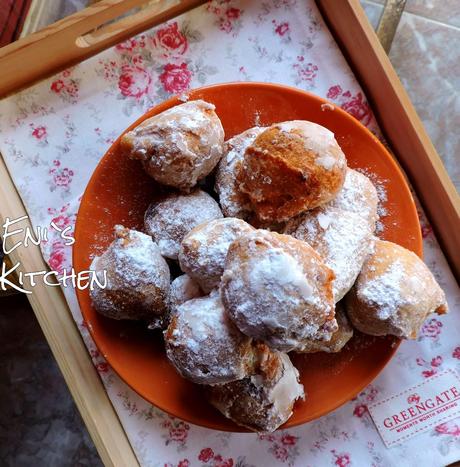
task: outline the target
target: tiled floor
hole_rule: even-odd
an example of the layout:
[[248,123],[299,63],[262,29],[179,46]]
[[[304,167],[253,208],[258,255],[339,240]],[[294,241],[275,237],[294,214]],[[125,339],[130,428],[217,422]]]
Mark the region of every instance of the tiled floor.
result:
[[18,295],[0,299],[0,465],[7,467],[62,467],[97,466],[102,465],[96,451],[72,399],[69,392],[25,296]]
[[[390,58],[401,80],[408,92],[433,142],[458,190],[460,189],[460,23],[460,0],[408,0],[389,53]],[[383,0],[373,1],[363,0],[362,3],[374,27],[379,23]]]
[[[0,299],[0,425],[0,465],[19,467],[24,466],[45,467],[64,466],[96,466],[101,465],[93,444],[88,435],[40,329],[24,296]],[[390,57],[402,81],[406,87],[438,151],[443,158],[453,180],[460,186],[460,0],[409,0],[396,34],[390,53]],[[362,3],[374,28],[378,23],[384,0],[363,0]]]

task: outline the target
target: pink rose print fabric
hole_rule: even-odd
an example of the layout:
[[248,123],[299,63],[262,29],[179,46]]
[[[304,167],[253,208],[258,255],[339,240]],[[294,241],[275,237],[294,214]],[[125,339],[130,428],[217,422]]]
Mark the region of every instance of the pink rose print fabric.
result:
[[[213,0],[191,12],[130,39],[84,62],[3,101],[0,105],[0,150],[35,226],[49,226],[52,222],[61,229],[73,228],[82,194],[94,169],[109,146],[124,129],[149,108],[174,94],[182,94],[194,87],[228,81],[263,81],[287,84],[316,93],[344,109],[378,135],[379,131],[366,97],[345,61],[312,0],[267,0],[259,1]],[[369,416],[368,405],[449,368],[460,371],[460,293],[421,208],[419,212],[425,249],[425,260],[446,292],[451,312],[447,315],[431,317],[424,325],[417,341],[403,342],[395,357],[373,383],[345,405],[325,417],[302,426],[269,434],[233,434],[204,429],[175,418],[150,405],[122,382],[96,348],[84,323],[73,291],[65,288],[64,293],[89,352],[142,466],[192,467],[327,466],[444,466],[460,458],[460,421],[456,420],[440,425],[400,446],[385,448]],[[61,273],[72,267],[71,250],[56,232],[42,244],[43,254],[51,268]]]

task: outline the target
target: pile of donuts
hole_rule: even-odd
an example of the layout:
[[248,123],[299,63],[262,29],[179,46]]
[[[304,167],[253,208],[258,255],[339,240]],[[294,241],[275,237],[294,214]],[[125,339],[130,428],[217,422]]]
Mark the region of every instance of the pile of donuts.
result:
[[[374,235],[378,216],[378,195],[372,181],[361,173],[347,167],[346,158],[332,132],[317,124],[307,121],[292,121],[252,128],[224,142],[224,130],[212,104],[195,99],[173,107],[145,121],[121,137],[120,146],[123,156],[140,161],[148,175],[168,189],[162,199],[152,203],[145,214],[145,224],[142,232],[115,225],[115,240],[102,255],[94,258],[91,269],[100,275],[106,270],[107,286],[91,292],[93,305],[98,312],[113,319],[143,320],[151,328],[162,328],[167,357],[183,377],[203,386],[210,403],[236,423],[258,432],[274,431],[291,417],[295,400],[305,398],[305,393],[288,353],[340,352],[352,336],[354,328],[372,336],[392,335],[413,340],[430,312],[445,313],[447,309],[445,295],[426,266],[415,254],[396,244],[380,240]],[[171,277],[178,264],[183,274]],[[205,188],[215,179],[215,190]]]

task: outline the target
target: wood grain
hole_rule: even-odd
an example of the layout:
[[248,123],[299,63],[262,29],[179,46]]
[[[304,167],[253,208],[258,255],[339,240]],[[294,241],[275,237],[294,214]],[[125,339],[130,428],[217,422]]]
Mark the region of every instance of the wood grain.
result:
[[365,90],[377,119],[399,162],[405,171],[416,192],[431,223],[458,283],[460,280],[460,198],[448,174],[406,92],[370,24],[358,0],[337,1],[333,0],[315,0],[334,36],[360,82]]
[[[23,288],[34,291],[28,298],[73,397],[103,462],[107,466],[135,466],[139,465],[119,420],[85,346],[62,293],[59,287],[51,287],[39,282],[33,289],[27,286]],[[12,181],[2,158],[0,156],[0,224],[3,225],[5,218],[15,219],[26,215],[25,209]],[[18,271],[27,272],[39,272],[47,269],[39,247],[31,244],[28,248],[20,247],[8,255],[12,263],[22,263]],[[26,221],[20,224],[15,224],[15,228],[31,227],[30,221]],[[8,248],[12,247],[9,237],[6,242]]]
[[117,43],[202,4],[205,0],[160,0],[148,2],[148,6],[133,14],[114,22],[108,23],[134,8],[147,4],[146,0],[103,0],[81,11],[67,17],[41,30],[0,49],[0,68],[2,72],[0,79],[0,98],[24,88],[36,82],[84,60]]

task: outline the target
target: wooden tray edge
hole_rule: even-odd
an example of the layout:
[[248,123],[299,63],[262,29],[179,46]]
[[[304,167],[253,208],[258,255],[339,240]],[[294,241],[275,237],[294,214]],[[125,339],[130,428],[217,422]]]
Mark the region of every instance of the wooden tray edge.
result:
[[[103,462],[107,466],[139,466],[138,462],[119,419],[112,405],[101,380],[93,364],[62,292],[60,288],[50,287],[38,282],[32,293],[27,296],[66,382]],[[15,187],[2,157],[0,157],[0,208],[0,222],[2,226],[5,218],[15,219],[27,215],[25,208]],[[31,244],[28,248],[20,247],[8,255],[14,265],[20,261],[21,265],[17,272],[43,271],[48,269],[38,246]],[[30,221],[21,223],[21,228],[32,227]]]

